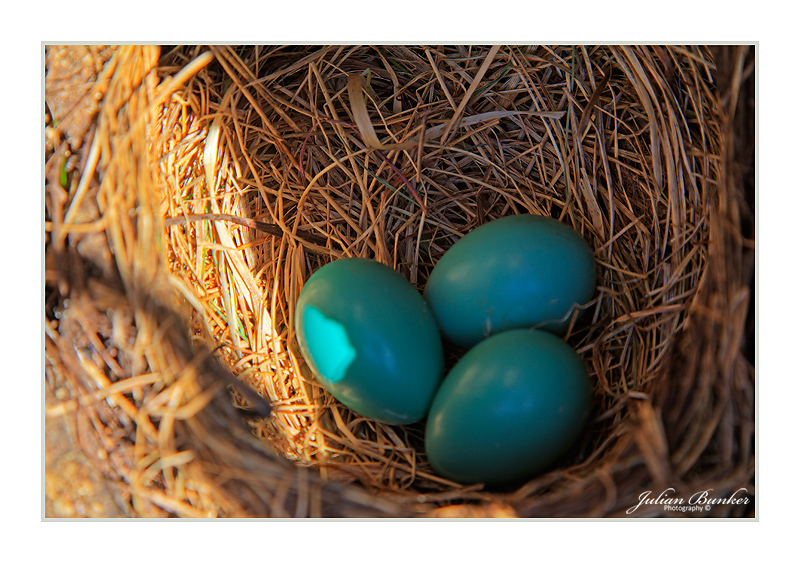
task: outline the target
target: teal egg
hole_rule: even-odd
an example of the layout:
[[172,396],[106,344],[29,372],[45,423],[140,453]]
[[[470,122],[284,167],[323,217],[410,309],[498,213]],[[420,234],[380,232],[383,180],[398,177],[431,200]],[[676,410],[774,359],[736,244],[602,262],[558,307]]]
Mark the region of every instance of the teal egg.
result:
[[487,336],[509,329],[535,327],[563,335],[570,321],[569,316],[575,305],[583,305],[590,301],[595,291],[596,276],[594,255],[590,247],[577,231],[555,219],[532,215],[515,215],[491,221],[471,231],[447,250],[432,270],[424,291],[424,295],[445,337],[456,344],[469,348]]
[[497,334],[481,342],[467,352],[445,378],[435,397],[428,416],[425,438],[426,454],[434,470],[442,476],[464,484],[472,483],[503,484],[527,478],[550,467],[573,445],[585,426],[591,409],[592,386],[584,363],[574,350],[557,336],[540,330],[516,329]]
[[425,416],[442,378],[444,361],[441,338],[434,318],[422,296],[402,275],[382,263],[360,258],[338,259],[322,267],[309,278],[299,296],[295,313],[295,323],[298,342],[304,358],[319,381],[340,402],[363,416],[391,424],[405,424],[418,421]]

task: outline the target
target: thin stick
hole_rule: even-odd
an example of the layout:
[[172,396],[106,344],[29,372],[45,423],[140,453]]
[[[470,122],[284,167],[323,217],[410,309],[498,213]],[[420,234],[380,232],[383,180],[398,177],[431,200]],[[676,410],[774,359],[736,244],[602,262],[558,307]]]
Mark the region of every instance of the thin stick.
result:
[[204,214],[189,214],[176,217],[166,218],[164,221],[165,226],[169,227],[207,220],[212,221],[226,221],[265,232],[271,235],[279,237],[283,235],[283,231],[278,225],[229,214],[206,213]]

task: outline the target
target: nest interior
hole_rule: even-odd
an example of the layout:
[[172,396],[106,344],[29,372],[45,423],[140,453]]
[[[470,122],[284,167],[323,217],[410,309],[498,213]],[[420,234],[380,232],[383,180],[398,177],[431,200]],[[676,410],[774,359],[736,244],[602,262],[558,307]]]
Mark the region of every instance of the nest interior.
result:
[[[46,416],[83,419],[84,441],[109,481],[118,484],[136,516],[519,516],[524,517],[623,516],[644,491],[672,488],[679,494],[713,488],[721,497],[745,489],[746,505],[716,505],[707,516],[747,516],[754,511],[754,369],[744,346],[750,301],[752,204],[734,161],[738,94],[753,72],[751,50],[692,46],[296,46],[122,47],[90,52],[84,99],[100,99],[90,125],[73,118],[75,105],[50,96],[53,119],[47,140],[46,358],[48,383],[67,390],[67,399],[47,407]],[[461,236],[491,219],[524,212],[554,217],[576,228],[593,247],[599,268],[597,296],[566,337],[588,366],[595,391],[592,417],[583,438],[557,467],[528,481],[499,489],[458,485],[434,474],[423,454],[424,423],[395,427],[362,418],[335,401],[311,376],[296,345],[292,310],[305,280],[326,262],[350,255],[372,258],[395,268],[420,290],[440,256]],[[662,506],[639,508],[637,516],[663,516]],[[50,93],[70,90],[52,74]],[[720,83],[718,62],[723,59],[730,71]],[[449,365],[461,351],[447,349]]]

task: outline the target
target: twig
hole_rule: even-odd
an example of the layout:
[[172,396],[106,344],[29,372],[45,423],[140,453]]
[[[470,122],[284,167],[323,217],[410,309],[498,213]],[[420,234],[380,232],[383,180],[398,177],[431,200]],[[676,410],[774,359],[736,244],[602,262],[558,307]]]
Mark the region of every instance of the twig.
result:
[[221,214],[208,213],[204,214],[189,214],[176,217],[166,218],[163,223],[168,227],[207,220],[214,221],[226,221],[265,232],[274,236],[283,236],[283,231],[278,225],[229,214]]

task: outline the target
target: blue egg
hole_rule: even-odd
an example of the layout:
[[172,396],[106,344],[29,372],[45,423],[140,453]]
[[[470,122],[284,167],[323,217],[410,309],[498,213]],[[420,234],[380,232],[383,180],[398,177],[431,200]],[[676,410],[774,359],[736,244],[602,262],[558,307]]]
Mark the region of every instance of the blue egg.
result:
[[565,332],[573,312],[582,313],[580,307],[592,300],[596,282],[595,259],[590,247],[577,231],[553,218],[531,215],[516,215],[491,221],[471,231],[447,250],[432,270],[424,291],[424,295],[445,337],[452,342],[468,348],[490,335],[514,328],[534,327],[560,334]]
[[298,299],[295,314],[296,334],[303,356],[318,380],[340,402],[363,416],[391,424],[406,424],[418,421],[426,415],[442,378],[444,361],[441,337],[433,316],[422,296],[402,275],[382,263],[360,258],[347,258],[334,261],[317,270],[306,282]]
[[592,388],[586,367],[575,351],[559,337],[547,332],[530,329],[514,329],[489,337],[468,351],[445,378],[431,406],[426,426],[425,445],[428,459],[435,471],[442,476],[461,483],[503,484],[528,478],[550,467],[569,450],[581,434],[590,413]]

